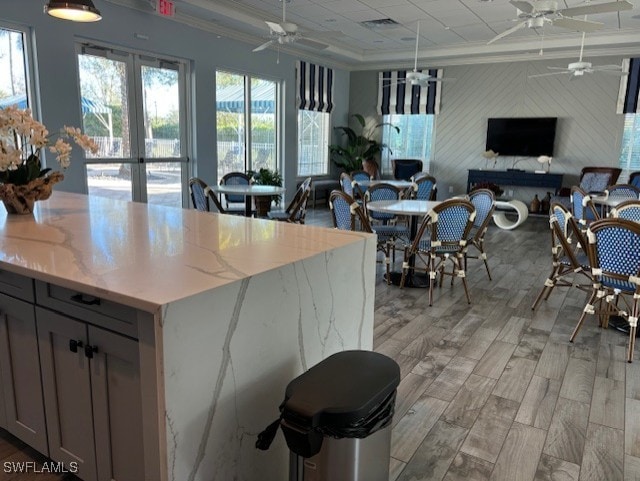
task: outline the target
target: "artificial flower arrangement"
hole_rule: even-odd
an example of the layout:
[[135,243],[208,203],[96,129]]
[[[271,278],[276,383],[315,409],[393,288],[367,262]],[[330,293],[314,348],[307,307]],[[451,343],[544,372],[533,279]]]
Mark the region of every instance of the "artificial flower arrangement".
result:
[[0,110],[0,183],[0,197],[9,213],[32,213],[34,200],[44,200],[51,195],[52,185],[65,178],[61,172],[51,172],[51,168],[42,168],[41,159],[42,151],[47,148],[55,157],[62,169],[69,167],[72,147],[65,139],[71,138],[82,149],[97,153],[98,148],[95,142],[77,128],[65,126],[61,130],[57,139],[53,142],[46,127],[41,123],[33,119],[30,109],[22,109],[12,106]]

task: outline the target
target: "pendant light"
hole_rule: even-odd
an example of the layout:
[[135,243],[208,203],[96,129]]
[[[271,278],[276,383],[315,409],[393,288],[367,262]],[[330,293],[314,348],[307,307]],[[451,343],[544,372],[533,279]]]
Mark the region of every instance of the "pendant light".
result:
[[48,14],[57,18],[79,22],[93,22],[98,21],[102,18],[100,13],[91,0],[71,0],[67,1],[57,0],[49,0],[46,6],[45,4],[44,11]]

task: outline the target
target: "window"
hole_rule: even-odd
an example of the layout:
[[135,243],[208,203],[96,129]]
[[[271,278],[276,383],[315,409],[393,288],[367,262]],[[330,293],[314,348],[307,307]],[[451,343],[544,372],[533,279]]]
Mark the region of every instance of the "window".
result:
[[298,110],[298,171],[297,175],[300,177],[317,176],[328,174],[328,165],[329,156],[328,151],[330,127],[330,113],[321,112],[306,110]]
[[28,73],[28,60],[26,40],[26,36],[24,32],[17,30],[6,28],[0,26],[0,108],[15,105],[23,109],[31,106],[29,96]]
[[216,99],[218,178],[230,172],[242,172],[267,168],[274,170],[278,169],[278,142],[278,83],[270,80],[222,71],[216,71]]
[[433,134],[434,115],[428,114],[421,114],[413,115],[405,114],[401,115],[397,114],[383,115],[383,122],[389,123],[400,128],[400,132],[398,135],[395,130],[388,126],[383,126],[382,140],[389,148],[384,150],[382,154],[382,171],[388,173],[392,171],[391,162],[391,158],[409,158],[422,159],[425,171],[428,171],[432,148]]
[[625,114],[624,128],[622,138],[620,160],[620,166],[623,170],[632,172],[640,170],[640,114]]

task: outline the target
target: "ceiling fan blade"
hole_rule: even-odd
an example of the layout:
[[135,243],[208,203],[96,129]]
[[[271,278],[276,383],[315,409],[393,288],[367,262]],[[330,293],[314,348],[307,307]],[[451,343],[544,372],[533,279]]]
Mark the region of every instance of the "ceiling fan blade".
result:
[[509,4],[510,3],[518,9],[526,13],[531,13],[535,10],[534,5],[526,1],[516,0],[510,0]]
[[302,37],[298,37],[296,40],[296,43],[312,48],[319,50],[323,50],[328,48],[329,46],[330,45],[306,38]]
[[287,34],[287,31],[279,24],[274,22],[266,21],[265,22],[273,32],[275,32],[279,34]]
[[268,47],[274,43],[273,39],[253,49],[253,52],[258,52],[264,50]]
[[581,20],[565,17],[561,17],[552,20],[552,24],[555,26],[575,31],[584,32],[593,32],[600,29],[604,27],[604,23]]
[[569,73],[572,73],[572,71],[567,69],[564,69],[564,71],[558,72],[547,73],[541,74],[537,74],[528,76],[529,79],[533,78],[537,78],[550,76],[561,75]]
[[597,68],[599,67],[594,67],[593,71],[595,72],[599,72],[618,76],[623,77],[628,75],[628,72],[611,70],[604,69],[604,70]]
[[623,68],[619,65],[612,64],[614,65],[598,65],[593,67],[594,69],[599,70],[619,71]]
[[567,67],[556,67],[548,66],[550,67],[546,67],[550,70],[560,70],[566,72],[568,72],[572,70],[565,68]]
[[500,39],[513,33],[520,29],[524,28],[527,24],[527,20],[513,27],[498,35],[492,39],[486,44],[489,45]]
[[580,7],[575,7],[562,9],[557,12],[563,15],[572,17],[576,16],[623,11],[632,9],[633,5],[627,1],[615,1],[606,3],[585,5]]

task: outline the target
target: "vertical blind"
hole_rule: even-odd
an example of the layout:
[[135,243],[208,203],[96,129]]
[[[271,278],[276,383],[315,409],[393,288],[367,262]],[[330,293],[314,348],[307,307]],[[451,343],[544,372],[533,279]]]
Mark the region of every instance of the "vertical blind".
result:
[[[384,71],[379,73],[379,85],[377,110],[380,115],[399,114],[439,114],[441,89],[439,82],[431,82],[425,87],[413,85],[409,82],[405,83],[407,70],[399,71]],[[428,74],[432,77],[442,77],[442,69],[427,69]]]
[[330,113],[333,108],[333,69],[302,61],[298,61],[297,67],[298,107],[301,110],[307,110]]

